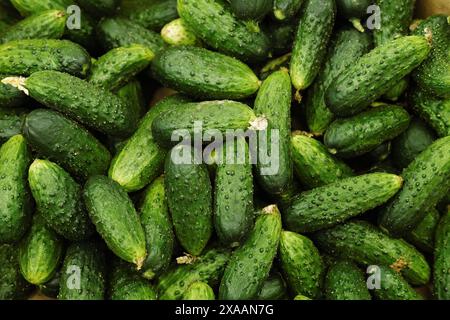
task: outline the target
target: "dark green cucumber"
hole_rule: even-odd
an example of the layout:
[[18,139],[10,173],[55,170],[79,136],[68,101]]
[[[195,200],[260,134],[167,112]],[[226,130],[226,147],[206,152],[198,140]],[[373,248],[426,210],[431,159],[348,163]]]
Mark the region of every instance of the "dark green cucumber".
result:
[[91,72],[88,78],[88,82],[95,85],[112,91],[124,85],[133,77],[145,69],[154,57],[154,53],[147,47],[140,45],[134,45],[127,47],[121,47],[110,50],[109,52],[99,58],[93,65]]
[[430,268],[423,255],[412,246],[403,240],[393,238],[384,233],[380,230],[367,222],[361,221],[354,221],[321,231],[315,235],[315,242],[319,248],[328,253],[340,256],[354,261],[364,266],[371,265],[387,265],[395,270],[400,271],[405,278],[413,285],[423,285],[429,282],[430,276]]
[[429,210],[434,207],[450,190],[450,136],[437,140],[416,157],[416,159],[403,171],[402,175],[405,181],[404,187],[380,214],[379,225],[384,229],[395,235],[402,235],[410,231],[414,228],[422,221]]
[[173,229],[167,202],[164,184],[164,177],[159,177],[145,191],[140,210],[140,218],[146,238],[147,250],[148,254],[143,266],[142,271],[145,278],[152,279],[160,274],[167,269],[171,261],[175,242]]
[[262,26],[264,31],[268,35],[271,45],[271,51],[274,56],[280,55],[288,53],[292,50],[292,45],[294,38],[297,26],[297,21],[293,20],[292,21],[282,22],[273,21],[266,24],[266,23]]
[[83,193],[83,198],[92,221],[96,227],[97,231],[105,241],[108,246],[117,256],[126,261],[135,264],[140,271],[147,255],[146,251],[145,234],[142,226],[133,204],[127,193],[115,182],[104,176],[94,176],[89,179],[85,186]]
[[337,13],[339,17],[346,19],[358,18],[362,18],[367,15],[367,10],[370,5],[373,4],[373,0],[336,0],[337,9]]
[[287,20],[293,18],[297,13],[300,9],[304,1],[305,0],[274,0],[273,3],[273,9],[275,18],[279,20]]
[[113,269],[112,273],[109,280],[109,300],[134,300],[138,301],[145,300],[157,300],[156,292],[148,280],[145,279],[128,265],[124,263],[119,262]]
[[224,0],[178,0],[178,13],[185,23],[190,28],[207,44],[215,49],[228,55],[236,57],[244,61],[253,61],[266,59],[269,53],[269,42],[267,36],[257,28],[251,26],[243,21],[236,18]]
[[77,3],[91,15],[94,16],[106,16],[113,15],[120,4],[121,0],[77,0]]
[[242,99],[251,96],[259,89],[260,81],[248,66],[236,59],[202,48],[190,46],[176,46],[166,50],[152,62],[152,69],[153,77],[167,86],[181,92],[204,99]]
[[172,21],[167,24],[163,27],[161,31],[161,35],[163,39],[167,44],[175,46],[187,45],[188,46],[201,46],[201,42],[193,32],[189,29],[181,18]]
[[0,107],[0,144],[2,144],[6,141],[13,136],[21,133],[24,120],[29,111],[25,109],[12,109]]
[[336,181],[340,179],[350,177],[354,175],[352,169],[343,162],[333,156],[321,142],[301,132],[293,132],[291,139],[291,153],[294,164],[294,170],[302,185],[310,189],[326,185]]
[[38,109],[33,111],[26,117],[23,130],[29,144],[35,150],[41,155],[57,163],[76,177],[87,179],[89,176],[106,172],[110,161],[110,155],[107,149],[91,134],[87,130],[56,112],[42,109]]
[[28,100],[26,94],[22,91],[8,84],[1,83],[2,79],[9,77],[4,75],[0,75],[0,103],[0,107],[7,108],[14,108],[24,106]]
[[247,300],[255,298],[261,290],[265,280],[268,276],[277,251],[281,230],[281,217],[277,207],[274,205],[270,205],[262,210],[261,214],[257,218],[253,229],[248,236],[244,244],[234,252],[225,270],[220,284],[219,295],[220,300]]
[[102,247],[96,243],[90,242],[77,242],[72,244],[68,247],[61,271],[60,286],[60,290],[58,296],[58,300],[102,300],[105,298],[106,284],[106,268],[105,253]]
[[256,0],[252,1],[242,0],[227,0],[230,4],[232,10],[237,17],[241,19],[248,20],[261,20],[272,10],[273,0]]
[[290,154],[289,145],[291,129],[291,98],[292,100],[291,83],[287,69],[283,69],[275,72],[264,81],[258,93],[254,106],[254,111],[257,116],[266,118],[268,122],[267,128],[258,132],[259,141],[262,145],[261,140],[267,140],[266,145],[259,148],[259,157],[257,165],[257,176],[261,186],[269,193],[274,194],[281,194],[289,187],[293,179],[293,164]]
[[29,92],[30,96],[48,107],[56,110],[98,131],[115,136],[127,136],[135,131],[137,124],[137,115],[132,113],[132,111],[125,102],[115,95],[105,90],[76,77],[56,71],[41,71],[33,74],[25,80],[24,86]]
[[182,300],[215,300],[215,295],[213,289],[206,283],[202,282],[198,281],[200,282],[195,282],[191,284],[184,294]]
[[27,230],[29,225],[31,212],[30,196],[26,181],[27,175],[27,171],[30,161],[31,154],[28,150],[27,144],[25,138],[21,135],[16,135],[12,137],[0,147],[0,220],[0,243],[7,243],[19,241]]
[[45,296],[50,298],[57,299],[58,294],[60,289],[60,276],[61,278],[60,270],[58,270],[48,282],[39,286],[40,293],[41,293]]
[[381,106],[369,110],[347,119],[339,119],[333,122],[328,128],[324,137],[324,143],[332,153],[343,158],[352,158],[366,153],[371,151],[383,143],[396,137],[408,128],[410,121],[410,117],[407,111],[401,107],[395,106]]
[[335,263],[328,269],[325,282],[325,296],[327,300],[371,300],[371,296],[369,290],[368,290],[364,273],[354,263],[343,260]]
[[258,300],[282,300],[288,297],[287,287],[285,282],[282,276],[277,271],[268,277],[265,281],[258,295],[253,299]]
[[127,15],[130,20],[139,24],[146,28],[159,32],[163,26],[174,19],[178,18],[177,5],[177,0],[152,0],[139,5],[131,14]]
[[26,280],[32,284],[36,285],[40,285],[45,283],[51,279],[58,268],[63,255],[63,241],[55,232],[47,227],[45,221],[41,215],[38,215],[34,217],[31,228],[28,234],[20,243],[18,256],[21,273]]
[[115,94],[121,98],[128,103],[129,107],[133,110],[133,112],[139,115],[139,118],[141,118],[145,115],[146,109],[144,95],[142,86],[139,80],[132,78],[127,84],[116,90],[115,89]]
[[428,128],[424,122],[419,119],[414,118],[411,122],[407,130],[405,131],[395,139],[392,144],[392,157],[396,166],[401,169],[405,168],[425,149],[436,139],[435,134],[432,130]]
[[388,42],[376,48],[370,52],[364,55],[337,77],[331,84],[326,91],[325,95],[326,103],[332,112],[339,116],[349,116],[357,114],[362,111],[383,94],[390,89],[392,83],[397,82],[408,74],[426,59],[430,51],[430,45],[425,37],[415,36],[404,36]]
[[425,217],[412,232],[405,236],[408,241],[424,252],[428,253],[432,253],[434,249],[434,244],[436,228],[440,219],[440,215],[438,211],[434,208],[427,213]]
[[30,286],[27,282],[23,277],[20,271],[18,259],[17,247],[12,245],[4,244],[0,244],[0,261],[3,261],[0,265],[0,300],[17,300],[26,299],[28,294],[30,293]]
[[434,285],[434,294],[437,299],[442,300],[450,300],[450,276],[449,272],[450,266],[448,256],[450,249],[450,207],[447,207],[447,213],[444,214],[440,220],[436,232],[436,239],[435,248],[433,281]]
[[[386,141],[370,151],[359,157],[354,161],[362,161],[365,163],[371,164],[376,166],[377,165],[384,162],[385,161],[390,160],[389,157],[391,153],[392,146],[391,145],[391,141]],[[395,172],[390,172],[393,173]]]
[[402,186],[403,180],[400,176],[384,173],[373,173],[339,180],[333,183],[304,192],[294,198],[291,203],[284,211],[284,220],[288,229],[299,233],[316,231],[330,227],[361,214],[386,202],[395,195]]
[[91,58],[84,48],[75,43],[66,40],[44,39],[29,39],[27,40],[21,40],[13,41],[0,45],[0,73],[27,76],[38,71],[47,70],[53,70],[68,73],[78,77],[85,77],[88,73],[90,68]]
[[375,288],[373,291],[375,297],[379,300],[423,300],[423,297],[414,290],[403,278],[398,272],[384,265],[378,266],[380,274],[380,288]]
[[329,0],[305,0],[299,19],[299,25],[295,39],[291,58],[290,71],[293,85],[298,90],[303,90],[310,86],[316,77],[324,60],[327,48],[328,42],[332,32],[334,24],[336,10],[335,1]]
[[40,1],[32,0],[11,0],[12,5],[18,10],[21,15],[25,17],[34,14],[39,13],[43,11],[53,9],[66,10],[66,8],[73,4],[71,0],[38,0]]
[[279,248],[279,257],[282,269],[285,275],[287,283],[294,295],[302,294],[311,298],[316,298],[320,297],[324,267],[321,256],[311,240],[304,236],[288,231],[282,231],[281,234]]
[[311,132],[315,135],[322,135],[334,118],[334,116],[327,106],[325,100],[325,92],[328,87],[334,80],[337,77],[354,63],[356,59],[369,52],[372,46],[372,38],[366,33],[362,33],[352,28],[344,28],[338,30],[330,42],[327,55],[324,60],[324,64],[316,80],[310,89],[307,94],[305,106],[307,124]]
[[81,197],[81,186],[77,184],[71,176],[58,165],[47,160],[42,160],[36,159],[31,165],[29,169],[28,178],[30,188],[36,203],[37,208],[40,214],[46,222],[46,224],[54,230],[60,235],[69,240],[76,241],[86,239],[93,234],[94,229],[87,213],[84,208]]
[[188,288],[193,283],[199,281],[207,283],[213,287],[220,281],[224,269],[230,257],[230,253],[223,249],[208,249],[202,256],[195,258],[193,262],[191,263],[176,266],[171,269],[158,278],[157,287],[160,300],[177,300],[181,299]]

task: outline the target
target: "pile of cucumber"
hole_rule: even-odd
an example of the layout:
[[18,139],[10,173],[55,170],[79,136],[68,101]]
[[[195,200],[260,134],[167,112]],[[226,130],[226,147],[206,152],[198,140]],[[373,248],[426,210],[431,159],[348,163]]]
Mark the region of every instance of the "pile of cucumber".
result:
[[[28,299],[37,292],[50,298],[73,300],[279,300],[372,300],[450,299],[450,16],[437,15],[413,22],[414,0],[375,0],[382,17],[377,21],[368,8],[375,1],[351,0],[0,0],[0,299]],[[194,143],[195,136],[215,132],[215,138],[232,130],[245,131],[251,129],[256,137],[241,136],[212,151],[209,144]],[[269,174],[270,164],[249,157],[257,139],[278,137],[265,153],[276,157],[277,169]],[[244,150],[243,161],[219,161],[239,157],[237,150]],[[196,144],[178,145],[174,135]],[[192,160],[180,163],[174,160],[178,156]]]

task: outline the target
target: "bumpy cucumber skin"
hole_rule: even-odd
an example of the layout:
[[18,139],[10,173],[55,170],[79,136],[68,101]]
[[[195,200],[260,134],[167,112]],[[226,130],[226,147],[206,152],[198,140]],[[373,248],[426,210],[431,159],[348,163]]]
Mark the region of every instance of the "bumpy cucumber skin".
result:
[[447,207],[447,213],[444,214],[439,222],[436,232],[436,240],[435,247],[433,283],[434,283],[434,294],[437,299],[442,300],[450,300],[450,276],[449,272],[450,266],[448,255],[450,248],[450,207]]
[[408,128],[410,121],[410,117],[407,111],[401,107],[395,106],[381,106],[364,112],[350,118],[336,120],[330,125],[325,134],[324,139],[325,145],[334,153],[343,158],[352,158],[366,153],[372,150],[381,144],[394,138],[400,134]]
[[259,293],[255,298],[255,300],[282,300],[288,297],[287,287],[285,282],[280,273],[273,273],[266,279]]
[[126,84],[120,88],[114,91],[114,93],[128,103],[129,108],[131,108],[134,113],[138,114],[140,119],[145,115],[146,109],[142,86],[139,80],[133,78]]
[[319,248],[328,253],[350,259],[361,265],[387,265],[394,269],[401,271],[402,275],[413,285],[423,285],[429,282],[430,276],[430,268],[423,255],[408,243],[401,239],[395,239],[387,235],[377,228],[365,221],[353,221],[336,227],[318,232],[315,236],[315,242]]
[[334,24],[336,11],[335,1],[327,0],[305,0],[299,20],[299,25],[295,39],[291,58],[290,71],[293,85],[298,90],[303,90],[311,85],[319,71],[325,57],[328,41],[331,35]]
[[364,175],[343,179],[327,185],[304,192],[294,198],[289,206],[284,210],[283,215],[284,220],[288,229],[300,233],[311,232],[334,226],[352,217],[356,216],[376,207],[386,202],[395,195],[402,186],[403,179],[396,175],[384,173],[373,173]]
[[432,208],[426,215],[424,219],[420,222],[416,228],[407,235],[405,237],[409,242],[424,252],[428,253],[432,253],[434,249],[434,242],[435,234],[438,223],[440,219],[440,215],[436,208]]
[[304,236],[288,231],[282,231],[280,239],[279,250],[279,257],[282,269],[285,275],[287,283],[294,295],[301,294],[313,298],[318,298],[320,294],[323,278],[324,266],[319,252],[310,239]]
[[287,20],[293,18],[297,13],[300,9],[304,1],[305,0],[274,0],[273,3],[273,9],[275,18],[279,20]]
[[41,215],[39,215],[34,217],[31,228],[27,236],[20,242],[18,256],[21,273],[27,281],[35,285],[40,285],[45,283],[51,279],[58,267],[63,254],[63,241],[55,232],[46,226],[45,221]]
[[27,101],[27,97],[25,93],[14,87],[8,84],[1,83],[1,80],[9,76],[0,75],[0,106],[4,108],[15,108],[19,107],[24,106]]
[[37,1],[33,0],[11,0],[12,5],[18,10],[21,15],[25,17],[34,14],[39,13],[43,11],[51,9],[55,9],[64,10],[72,4],[72,0],[41,0]]
[[0,145],[7,141],[11,137],[21,133],[24,120],[29,111],[26,109],[15,109],[0,107]]
[[29,283],[25,280],[21,274],[18,261],[17,247],[12,245],[4,244],[0,244],[0,261],[3,261],[0,265],[0,300],[16,300],[25,299],[30,291],[30,287]]
[[367,287],[365,276],[361,270],[353,263],[348,261],[343,260],[335,263],[328,269],[325,282],[325,296],[327,300],[371,300],[371,296]]
[[259,30],[253,30],[241,20],[236,18],[223,0],[178,0],[178,12],[180,16],[185,22],[205,43],[219,51],[231,56],[236,57],[244,61],[250,61],[263,60],[268,56],[269,48],[269,42],[267,36]]
[[346,19],[357,18],[363,18],[367,13],[367,8],[374,2],[371,0],[336,0],[337,12],[338,16]]
[[[430,46],[428,42],[424,37],[414,36],[404,36],[396,39],[378,47],[360,58],[351,66],[334,80],[326,91],[325,95],[326,103],[332,112],[339,116],[345,117],[357,114],[365,109],[390,88],[391,83],[398,81],[408,74],[422,62],[426,59],[430,51]],[[365,73],[360,71],[365,69]]]
[[145,3],[137,8],[132,13],[128,15],[128,18],[134,22],[138,23],[144,27],[155,31],[159,32],[164,25],[177,18],[178,18],[177,5],[177,0],[159,0],[155,1],[150,1],[149,3]]
[[148,254],[143,266],[142,272],[145,278],[151,279],[165,271],[170,264],[175,244],[175,239],[171,220],[167,202],[164,184],[164,178],[160,177],[155,180],[147,189],[144,193],[144,196],[140,210],[140,218],[146,238],[146,245]]
[[60,165],[76,177],[86,180],[89,176],[106,172],[110,159],[110,155],[107,149],[92,135],[85,129],[80,126],[75,122],[67,119],[58,113],[53,111],[41,109],[38,109],[33,111],[26,117],[23,130],[25,136],[31,147],[41,155],[46,157]]
[[213,290],[207,283],[201,282],[195,282],[193,283],[192,283],[184,294],[182,300],[215,300],[215,295]]
[[310,131],[315,135],[322,135],[326,130],[334,118],[334,116],[327,106],[325,100],[325,91],[338,75],[342,73],[354,63],[356,59],[369,52],[372,46],[372,38],[366,33],[362,33],[353,28],[344,28],[338,30],[330,42],[327,55],[324,60],[324,64],[316,80],[308,92],[306,98],[305,108],[307,125]]
[[102,237],[110,249],[120,258],[128,262],[136,264],[138,270],[141,269],[146,257],[146,251],[145,234],[135,209],[128,195],[117,183],[106,177],[102,176],[94,176],[88,180],[83,191],[83,198],[90,217],[98,232]]
[[164,41],[170,45],[177,46],[185,45],[189,46],[201,46],[201,42],[193,32],[189,29],[181,18],[179,18],[170,22],[163,27],[161,31],[161,35]]
[[276,172],[269,174],[265,171],[269,170],[272,171],[274,165],[273,161],[267,164],[259,159],[257,166],[258,181],[265,191],[271,194],[280,194],[284,192],[292,182],[293,178],[293,166],[289,144],[291,128],[291,102],[292,96],[290,79],[286,68],[273,73],[264,81],[258,93],[254,106],[255,115],[268,119],[268,125],[267,129],[257,133],[267,139],[267,150],[263,150],[263,154],[272,155],[276,152],[272,148],[272,130],[278,130],[278,136],[279,140],[275,145],[278,149],[278,167]]
[[32,74],[25,82],[25,86],[29,91],[29,95],[41,103],[66,115],[100,132],[114,136],[127,136],[135,131],[137,124],[137,115],[132,113],[127,104],[115,95],[107,91],[85,81],[70,75],[54,71],[43,71]]
[[121,1],[119,0],[77,0],[81,7],[87,11],[90,15],[97,16],[108,16],[114,14]]
[[38,211],[46,222],[46,224],[63,237],[72,241],[77,241],[86,239],[93,234],[94,229],[88,215],[83,206],[81,196],[81,188],[66,171],[56,164],[49,161],[36,159],[31,165],[29,169],[28,180],[31,191],[35,200]]
[[199,281],[207,283],[211,286],[215,286],[221,278],[225,267],[230,257],[230,253],[223,249],[210,249],[190,264],[180,265],[171,269],[158,278],[157,287],[160,300],[180,300],[187,289],[192,283]]
[[157,300],[156,292],[148,280],[144,279],[140,274],[130,268],[130,265],[119,263],[114,268],[110,277],[109,284],[109,300],[135,300],[139,301],[148,300]]
[[219,289],[219,300],[247,300],[252,299],[257,296],[269,274],[273,261],[277,251],[281,230],[281,217],[277,207],[272,205],[263,209],[262,213],[257,217],[254,228],[250,233],[244,244],[234,252],[224,272]]
[[206,49],[189,46],[176,46],[166,50],[153,61],[152,66],[152,71],[154,78],[161,82],[167,87],[171,87],[178,91],[203,99],[242,99],[253,95],[259,88],[260,82],[252,70],[246,65],[238,60],[219,53],[213,52]]
[[341,179],[353,176],[354,174],[351,168],[346,164],[333,156],[321,142],[302,133],[294,132],[291,138],[291,152],[294,165],[294,170],[302,185],[310,189],[326,185]]
[[0,147],[0,178],[0,207],[1,216],[0,231],[0,243],[8,243],[18,241],[24,234],[28,228],[30,221],[31,209],[30,196],[26,182],[27,176],[27,171],[31,156],[28,150],[25,138],[21,135],[17,135],[12,137]]
[[44,39],[27,39],[8,42],[0,46],[0,73],[25,76],[31,75],[33,73],[44,70],[52,70],[64,72],[83,78],[88,74],[90,68],[91,58],[84,48],[75,43],[66,40]]
[[[58,296],[58,300],[103,300],[105,297],[106,283],[106,277],[105,254],[102,248],[98,244],[91,242],[77,242],[70,245],[67,250],[61,272],[60,285],[60,290]],[[79,284],[73,280],[78,276]],[[80,285],[78,289],[76,284]]]
[[380,281],[381,289],[373,289],[374,296],[379,300],[423,300],[423,297],[414,290],[403,278],[398,272],[384,265],[379,266],[380,275],[381,275]]
[[397,236],[405,234],[413,229],[422,221],[429,210],[434,207],[450,190],[450,136],[437,140],[416,157],[416,159],[403,171],[402,175],[405,181],[405,185],[392,201],[381,211],[379,223],[382,228],[387,230],[392,234]]
[[242,0],[228,0],[233,11],[238,18],[246,20],[262,20],[269,12],[272,8],[273,0],[256,0],[252,1]]

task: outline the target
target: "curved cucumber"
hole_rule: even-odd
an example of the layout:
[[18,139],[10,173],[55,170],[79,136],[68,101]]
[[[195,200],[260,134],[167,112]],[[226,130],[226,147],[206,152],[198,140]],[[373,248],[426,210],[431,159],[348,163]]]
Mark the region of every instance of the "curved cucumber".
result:
[[286,284],[282,276],[278,273],[273,273],[266,279],[259,294],[254,298],[257,300],[281,300],[285,299],[288,295]]
[[12,245],[4,244],[0,244],[0,261],[3,261],[0,265],[0,300],[16,300],[25,299],[30,292],[31,287],[29,283],[24,279],[20,271],[18,260],[17,247]]
[[207,283],[201,282],[193,282],[189,287],[184,294],[182,300],[215,300],[215,295],[213,290]]
[[187,45],[188,46],[201,46],[201,41],[197,37],[194,32],[187,27],[183,20],[180,18],[170,22],[163,27],[161,31],[161,35],[164,41],[170,45],[175,46]]
[[373,292],[377,300],[423,300],[423,298],[408,284],[398,272],[384,265],[379,266],[380,278],[380,283],[381,287],[378,289],[374,289]]
[[160,31],[163,26],[174,19],[178,18],[177,5],[177,0],[154,0],[152,1],[145,1],[141,4],[134,10],[128,16],[129,19],[139,24],[148,29],[156,31]]
[[109,283],[109,298],[112,300],[134,300],[138,301],[145,300],[157,300],[156,292],[148,280],[141,277],[141,275],[124,263],[117,263],[113,270]]
[[343,260],[335,263],[331,266],[327,272],[325,283],[325,295],[327,300],[371,300],[371,296],[367,287],[365,276],[361,270],[354,263]]
[[448,289],[450,285],[450,276],[448,272],[450,265],[449,261],[448,256],[450,249],[450,208],[447,206],[447,213],[444,214],[439,222],[436,232],[436,241],[434,255],[434,272],[433,276],[434,290],[434,295],[440,300],[446,300],[450,299],[450,293]]
[[273,0],[256,0],[252,1],[242,0],[227,0],[230,4],[232,10],[238,18],[246,20],[261,20],[270,12],[272,8]]
[[26,116],[29,111],[25,109],[19,108],[21,109],[16,109],[6,108],[0,107],[0,144],[2,144],[13,136],[21,133],[24,120]]
[[293,18],[297,13],[300,9],[304,1],[305,0],[274,0],[273,7],[274,15],[276,19],[281,20],[287,20]]
[[435,237],[436,230],[438,223],[440,219],[440,213],[434,208],[429,211],[425,217],[412,232],[405,236],[408,241],[424,252],[428,253],[432,253],[434,249]]

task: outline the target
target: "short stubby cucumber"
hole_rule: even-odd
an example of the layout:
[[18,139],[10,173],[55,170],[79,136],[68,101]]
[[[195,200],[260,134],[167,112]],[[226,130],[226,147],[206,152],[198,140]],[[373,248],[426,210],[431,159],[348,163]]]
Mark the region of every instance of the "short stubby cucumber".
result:
[[156,300],[157,298],[156,292],[148,280],[144,279],[139,273],[132,269],[129,265],[120,262],[116,262],[109,280],[109,300],[133,300],[137,301],[150,300]]
[[434,208],[429,211],[425,217],[418,225],[415,229],[405,236],[405,239],[416,247],[423,252],[428,253],[432,253],[434,249],[435,237],[436,230],[440,217],[439,211]]
[[130,14],[126,15],[130,20],[139,24],[148,29],[156,31],[160,31],[163,26],[167,23],[177,18],[178,18],[177,5],[177,0],[156,0],[152,1],[144,1],[136,7]]
[[12,108],[0,107],[0,144],[2,144],[11,138],[11,137],[21,133],[24,120],[29,111],[29,110],[21,108]]
[[195,282],[191,284],[184,294],[182,300],[215,300],[215,295],[213,289],[206,283],[202,282],[198,281],[200,282]]
[[28,282],[23,277],[20,271],[18,260],[18,253],[17,246],[5,244],[0,244],[0,261],[3,261],[0,265],[0,300],[17,300],[26,299],[32,288]]
[[258,300],[281,300],[285,299],[288,295],[286,283],[280,273],[276,272],[270,274],[265,281],[258,295],[253,299]]
[[163,39],[167,44],[175,46],[180,46],[184,45],[189,46],[201,46],[201,42],[193,32],[189,29],[181,18],[172,21],[167,24],[163,27],[161,31],[161,35]]
[[242,0],[227,0],[230,4],[232,10],[238,18],[245,20],[254,20],[258,21],[261,20],[272,10],[273,0],[256,0],[252,1]]
[[409,285],[398,272],[387,266],[383,265],[378,265],[378,271],[380,275],[380,288],[376,288],[372,291],[377,300],[401,300],[403,301],[408,300],[423,300],[422,296],[414,290],[414,288]]
[[301,7],[304,2],[304,0],[274,0],[273,3],[273,12],[276,19],[281,20],[288,20],[292,18],[297,14]]
[[450,207],[449,207],[440,220],[436,232],[436,239],[434,255],[434,271],[433,275],[434,291],[435,297],[440,300],[446,300],[450,299],[450,275],[448,271],[450,268],[450,263],[448,257],[450,250]]

